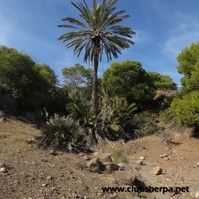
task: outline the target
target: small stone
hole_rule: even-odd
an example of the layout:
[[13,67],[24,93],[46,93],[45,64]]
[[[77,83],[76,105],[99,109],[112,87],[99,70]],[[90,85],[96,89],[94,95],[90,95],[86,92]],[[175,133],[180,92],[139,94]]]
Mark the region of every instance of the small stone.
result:
[[29,144],[34,144],[35,142],[35,140],[33,139],[26,139],[26,142]]
[[50,149],[50,154],[53,155],[57,155],[56,151],[53,149],[51,151]]
[[115,193],[113,194],[112,195],[111,193],[110,198],[113,199],[117,198],[117,194]]
[[48,184],[47,183],[43,183],[42,186],[42,187],[46,187]]
[[163,158],[168,157],[168,154],[164,154],[160,155],[160,158]]
[[56,188],[57,187],[52,187],[52,190],[55,190]]
[[141,156],[137,159],[140,160],[145,160],[145,157],[143,156]]
[[158,166],[154,168],[153,168],[152,172],[154,175],[158,175],[162,174],[162,168]]
[[14,180],[14,182],[13,182],[15,186],[19,184],[19,181],[18,180]]
[[199,162],[197,162],[196,165],[196,167],[199,167]]
[[104,164],[106,167],[106,171],[110,173],[113,172],[111,171],[119,170],[120,167],[116,164],[112,162],[105,162]]
[[8,120],[4,117],[1,117],[0,119],[0,123],[6,122]]
[[87,160],[85,161],[91,160],[91,157],[86,155],[83,157],[83,160]]
[[9,168],[5,163],[1,163],[0,166],[0,173],[7,173],[9,169]]
[[195,184],[197,185],[193,185],[191,188],[190,186],[190,194],[192,198],[199,199],[199,184]]
[[53,179],[52,176],[47,176],[46,180],[47,179],[48,180],[52,180]]
[[143,160],[139,159],[137,162],[137,165],[141,165],[139,166],[143,165]]
[[126,165],[124,162],[119,162],[118,165],[119,166],[119,170],[124,170]]
[[98,191],[97,196],[99,196],[99,197],[104,195],[104,193],[103,192],[99,192]]
[[7,173],[7,171],[6,167],[1,167],[0,170],[1,173]]

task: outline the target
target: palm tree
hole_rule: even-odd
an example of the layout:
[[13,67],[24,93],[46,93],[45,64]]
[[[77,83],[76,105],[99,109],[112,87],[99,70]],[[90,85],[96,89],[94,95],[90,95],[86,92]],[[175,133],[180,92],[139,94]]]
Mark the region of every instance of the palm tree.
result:
[[125,48],[129,48],[131,44],[135,44],[132,40],[133,35],[135,34],[130,27],[124,26],[120,24],[123,20],[129,17],[129,15],[127,15],[125,10],[116,11],[115,5],[118,0],[103,0],[103,2],[97,5],[96,0],[94,0],[90,9],[88,5],[85,0],[81,3],[77,3],[71,2],[73,6],[77,9],[79,13],[80,19],[75,18],[71,17],[66,17],[61,20],[65,23],[57,26],[73,30],[60,36],[59,40],[66,43],[66,47],[70,48],[70,47],[74,48],[74,53],[79,57],[83,50],[84,52],[84,62],[93,64],[93,76],[92,99],[92,113],[96,116],[98,112],[98,80],[97,75],[99,62],[102,60],[102,55],[105,54],[109,62],[113,57],[117,58],[119,53],[121,55],[121,50]]

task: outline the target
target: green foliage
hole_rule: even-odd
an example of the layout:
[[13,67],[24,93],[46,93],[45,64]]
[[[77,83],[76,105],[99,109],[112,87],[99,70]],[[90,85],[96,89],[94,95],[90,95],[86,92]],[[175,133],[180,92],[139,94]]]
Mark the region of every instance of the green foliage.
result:
[[184,89],[187,93],[188,92],[196,90],[199,90],[199,83],[198,85],[199,77],[199,43],[195,43],[190,46],[186,48],[178,55],[177,59],[179,63],[178,70],[178,72],[185,76],[181,80],[183,87],[183,91]]
[[134,43],[131,39],[134,33],[130,27],[124,26],[120,24],[124,19],[130,17],[124,13],[126,11],[117,11],[115,5],[117,1],[115,0],[106,0],[101,3],[97,4],[95,0],[93,0],[92,6],[90,8],[84,0],[83,3],[76,3],[72,2],[72,4],[79,13],[80,19],[70,17],[66,17],[61,20],[65,23],[58,26],[64,28],[73,30],[62,35],[59,39],[60,40],[67,43],[66,47],[70,48],[70,47],[74,48],[74,52],[79,56],[84,50],[84,60],[87,62],[94,62],[94,59],[100,60],[104,53],[109,61],[113,57],[118,57],[118,54],[120,54],[122,49],[131,47],[129,45]]
[[199,91],[194,91],[184,95],[183,97],[174,99],[171,105],[171,110],[174,114],[176,118],[177,122],[178,122],[184,125],[199,127],[199,105],[198,101],[199,97]]
[[51,117],[47,123],[45,128],[44,128],[42,136],[38,138],[39,142],[39,146],[40,146],[43,148],[48,148],[48,147],[61,150],[68,150],[68,144],[74,142],[75,138],[76,140],[77,135],[81,133],[81,129],[77,121],[74,120],[70,117],[69,116],[65,117],[66,116],[61,117],[58,115],[53,116],[55,117]]
[[114,159],[116,163],[122,163],[120,162],[128,163],[128,161],[127,157],[125,153],[126,152],[121,149],[118,149],[114,151],[113,156]]
[[116,96],[124,97],[130,105],[131,102],[132,103],[136,103],[137,107],[140,108],[146,106],[148,106],[148,104],[152,99],[154,92],[153,83],[148,75],[142,67],[140,63],[136,61],[124,61],[126,62],[117,63],[119,62],[114,63],[104,72],[102,80],[102,84],[105,90],[109,95],[110,96]]
[[70,116],[75,119],[80,121],[81,124],[86,124],[88,123],[91,116],[90,111],[90,104],[86,101],[82,101],[78,100],[80,101],[71,102],[66,105],[66,109]]
[[134,33],[130,27],[122,25],[121,24],[124,20],[130,16],[125,13],[125,10],[117,11],[116,7],[115,7],[117,0],[104,0],[100,3],[98,3],[94,0],[90,8],[85,0],[81,3],[77,3],[71,2],[73,6],[79,13],[80,19],[71,17],[66,17],[62,19],[63,23],[57,27],[65,28],[70,30],[60,36],[59,40],[66,43],[66,47],[74,49],[74,53],[79,57],[84,52],[84,61],[93,64],[93,84],[92,89],[91,108],[92,112],[96,117],[99,112],[99,106],[98,79],[97,74],[98,72],[99,62],[101,62],[103,55],[106,55],[108,61],[113,58],[117,58],[123,49],[128,48],[134,43],[132,40]]
[[64,68],[62,71],[64,78],[65,86],[67,89],[70,95],[72,95],[72,97],[73,99],[75,94],[76,95],[80,96],[80,98],[85,99],[89,99],[89,101],[91,97],[92,81],[92,69],[90,68],[86,68],[83,66],[79,64],[75,64],[74,66],[68,68]]
[[62,70],[65,80],[66,85],[71,86],[77,88],[85,86],[90,86],[92,82],[92,69],[90,68],[86,68],[83,66],[79,64],[75,64],[75,65],[71,67],[65,68]]
[[132,122],[134,114],[136,110],[136,108],[135,104],[128,104],[125,98],[120,97],[116,96],[111,98],[104,96],[102,103],[101,110],[97,118],[97,129],[99,134],[103,137],[105,137],[111,139],[111,140],[118,139],[122,138],[127,139],[134,136],[133,131],[134,127],[132,126]]
[[9,113],[14,111],[16,104],[16,100],[15,100],[17,96],[17,94],[16,90],[15,90],[11,87],[6,84],[4,84],[0,83],[0,110],[3,110]]
[[[52,112],[56,111],[55,105],[59,104],[60,106],[60,101],[64,101],[66,104],[66,100],[63,100],[63,94],[60,94],[61,90],[55,86],[57,81],[53,70],[47,65],[36,64],[28,55],[21,53],[14,49],[6,48],[8,47],[0,46],[0,83],[2,84],[9,85],[15,92],[15,96],[10,96],[15,102],[15,109],[22,111],[29,111],[40,112],[44,107],[48,109],[48,111]],[[65,104],[61,107],[64,109]],[[58,99],[58,103],[54,102]]]
[[156,130],[159,130],[159,128],[155,122],[154,122],[157,117],[157,115],[146,111],[134,115],[134,120],[133,118],[134,124],[134,128],[135,126],[134,133],[136,138],[138,138],[146,136],[154,133],[158,131]]
[[162,75],[156,72],[148,72],[149,75],[154,83],[154,86],[156,90],[166,90],[170,89],[172,90],[176,90],[176,85],[171,78],[172,77],[170,77],[166,75]]

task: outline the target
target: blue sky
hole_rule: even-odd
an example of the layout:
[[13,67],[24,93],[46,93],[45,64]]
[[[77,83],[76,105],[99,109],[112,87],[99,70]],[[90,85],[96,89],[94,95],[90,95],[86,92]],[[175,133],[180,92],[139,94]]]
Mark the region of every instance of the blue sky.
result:
[[[192,43],[199,41],[199,1],[197,0],[139,0],[118,0],[118,9],[124,9],[132,16],[125,23],[132,27],[137,34],[134,39],[135,45],[131,48],[123,51],[123,53],[118,59],[112,61],[122,61],[127,59],[140,61],[143,65],[144,69],[148,71],[155,71],[169,75],[173,78],[175,82],[179,83],[180,76],[177,72],[176,68],[178,64],[176,60],[176,56],[183,48]],[[75,11],[72,7],[69,0],[0,0],[0,44],[15,48],[28,54],[37,62],[41,63],[45,63],[51,66],[55,71],[61,81],[61,68],[71,66],[76,63],[83,63],[81,58],[79,59],[74,55],[72,49],[66,49],[63,44],[56,39],[65,31],[56,27],[64,16],[75,16]],[[99,74],[101,74],[110,64],[104,60],[100,66]],[[86,2],[91,2],[91,0]]]

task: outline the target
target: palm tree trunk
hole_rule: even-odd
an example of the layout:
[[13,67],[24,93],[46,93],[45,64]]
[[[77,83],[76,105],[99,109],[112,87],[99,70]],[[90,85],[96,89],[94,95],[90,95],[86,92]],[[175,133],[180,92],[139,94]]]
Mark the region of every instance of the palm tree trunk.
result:
[[92,95],[92,103],[91,101],[92,105],[91,103],[92,113],[95,115],[93,116],[97,116],[98,112],[98,79],[97,75],[99,62],[98,55],[96,52],[94,59],[93,77]]

